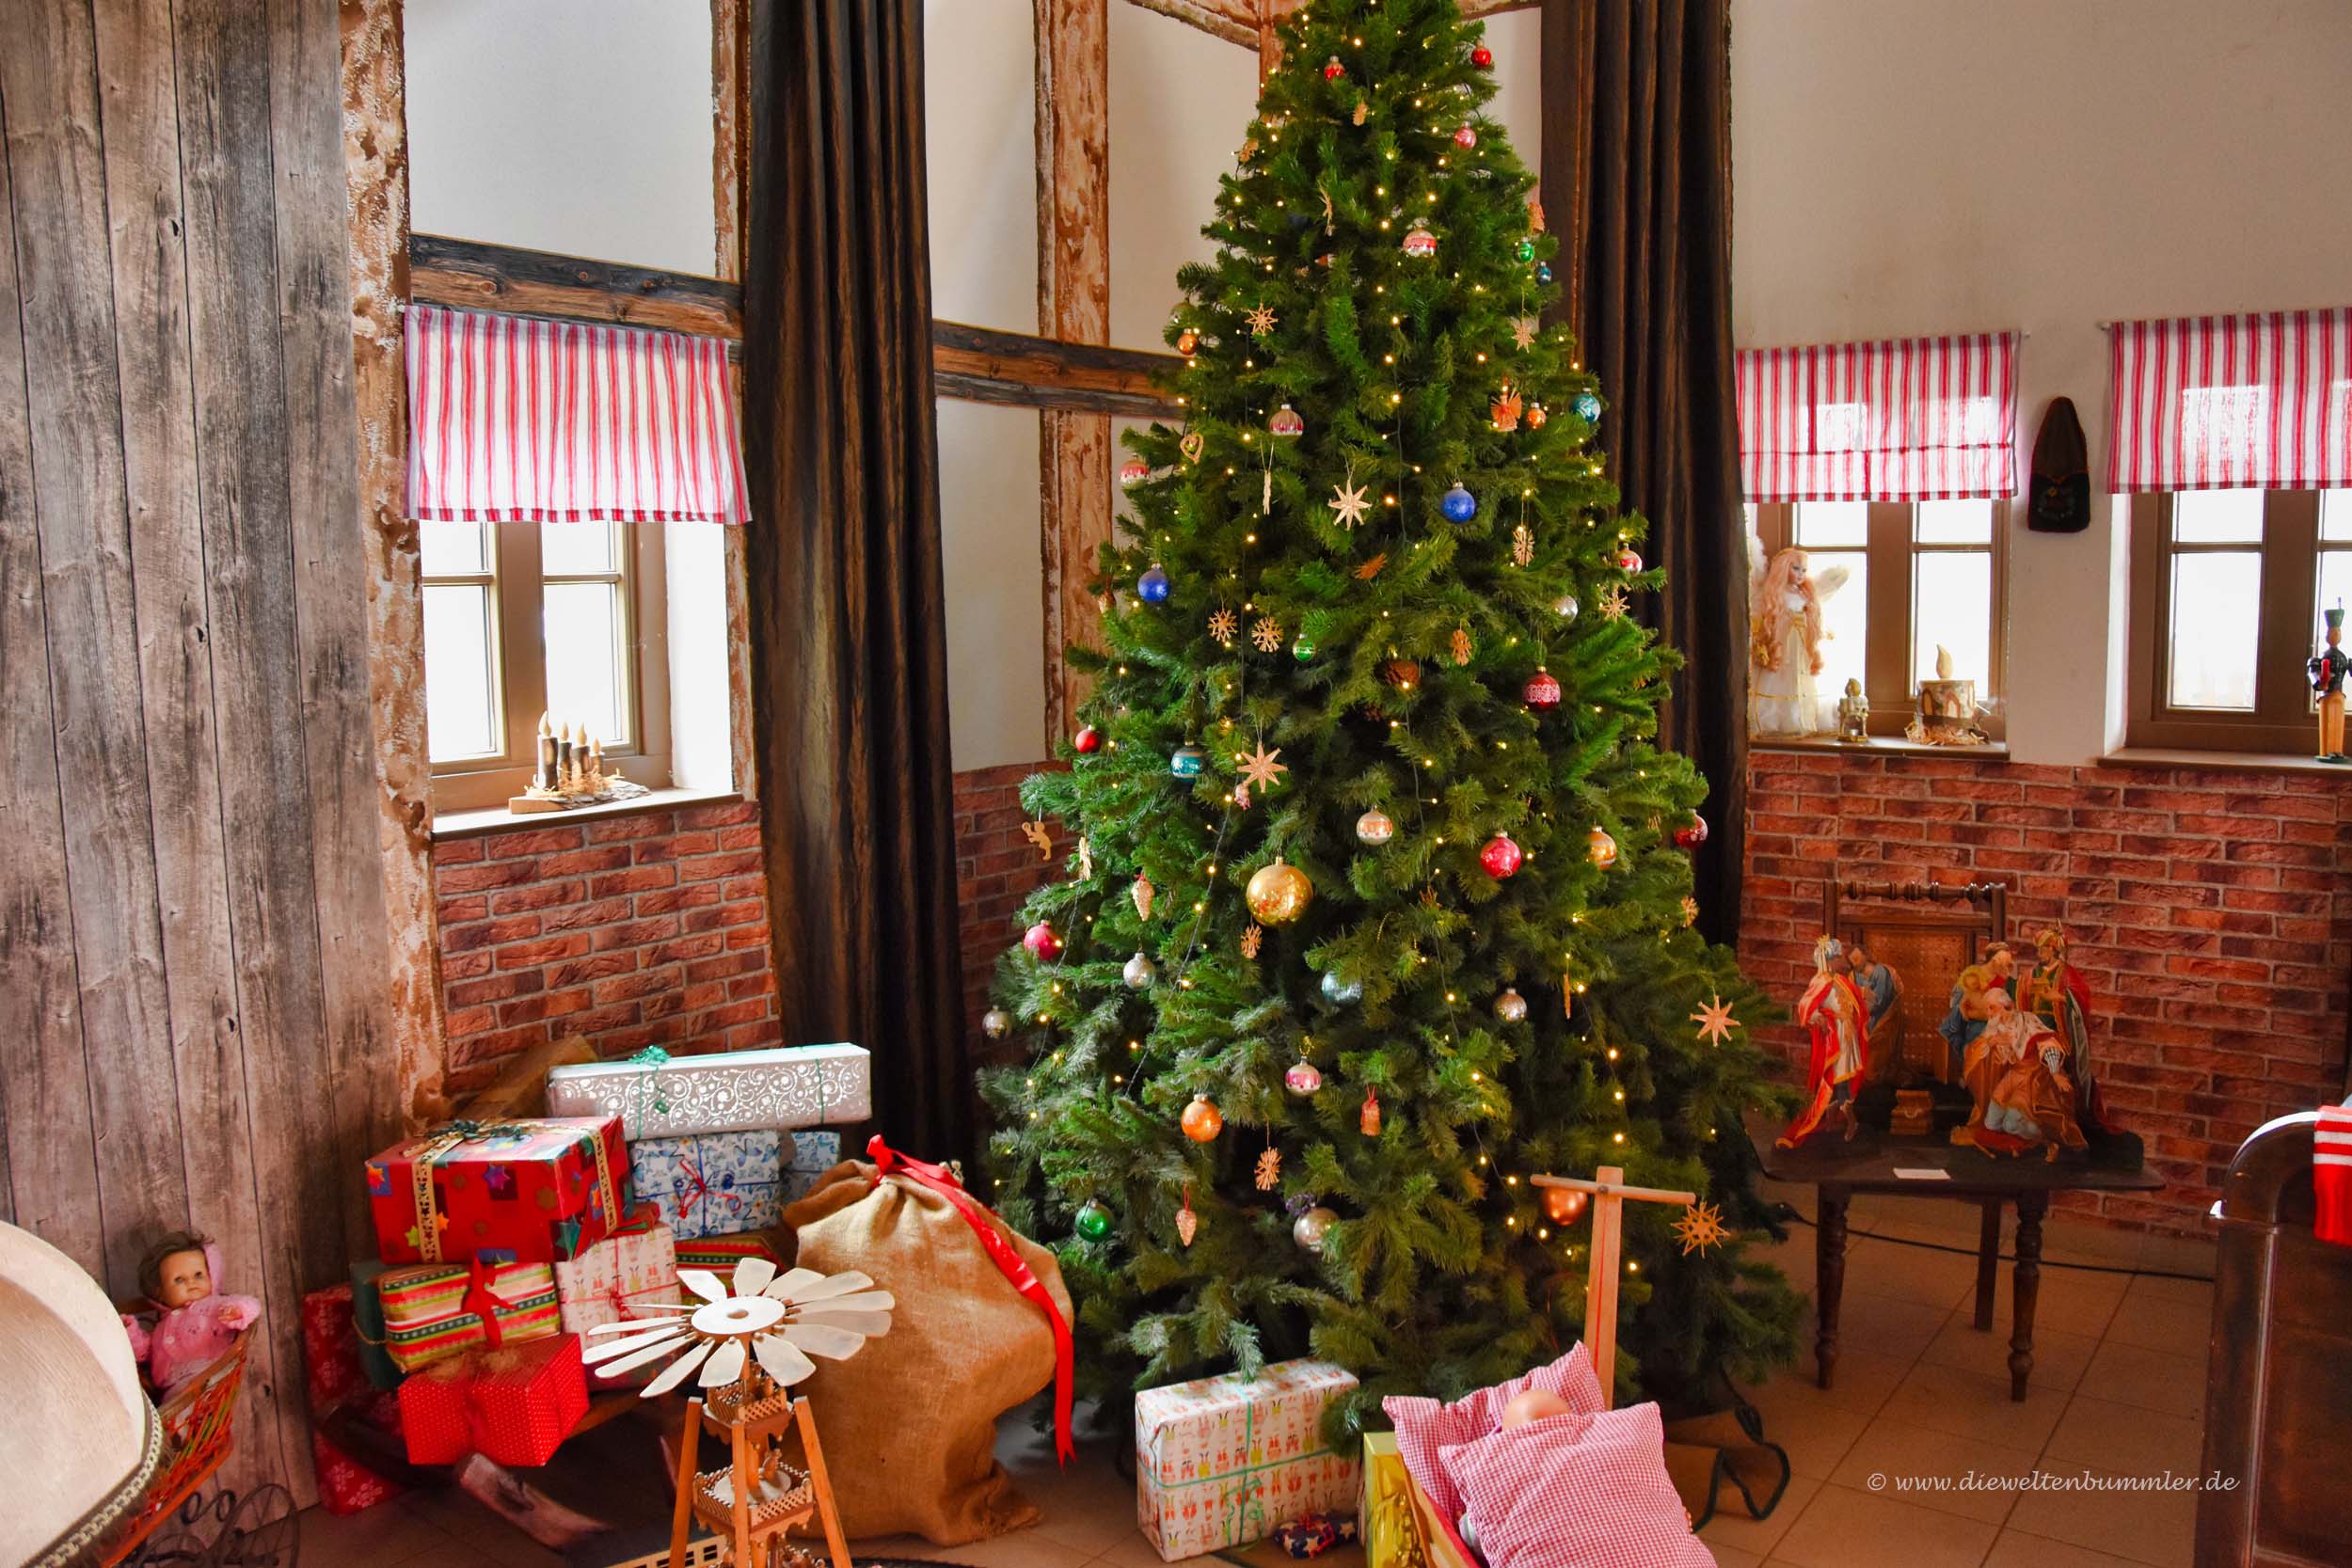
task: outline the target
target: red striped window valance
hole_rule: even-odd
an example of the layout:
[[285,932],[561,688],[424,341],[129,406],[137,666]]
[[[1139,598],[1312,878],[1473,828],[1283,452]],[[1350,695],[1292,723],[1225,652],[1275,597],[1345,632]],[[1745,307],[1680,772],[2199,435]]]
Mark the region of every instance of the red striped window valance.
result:
[[741,523],[747,515],[739,432],[723,341],[664,332],[513,317],[413,305],[407,311],[405,335],[409,414],[408,514],[417,519],[474,521],[697,520]]
[[2226,488],[2312,489],[2352,484],[2352,310],[2340,309],[2119,323],[2110,327],[2111,389],[2110,490],[2118,493]]
[[1994,333],[1739,351],[1735,370],[1743,486],[1748,501],[1903,500],[2010,497],[2017,491],[2015,457],[2017,334]]

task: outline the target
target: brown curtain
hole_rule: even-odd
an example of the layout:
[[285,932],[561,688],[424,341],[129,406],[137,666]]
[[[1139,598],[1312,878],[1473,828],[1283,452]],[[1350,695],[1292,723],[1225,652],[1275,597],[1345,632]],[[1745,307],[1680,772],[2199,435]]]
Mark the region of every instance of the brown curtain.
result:
[[745,447],[754,516],[746,537],[755,742],[776,975],[787,1040],[852,1040],[873,1051],[877,1119],[894,1144],[923,1159],[964,1158],[972,1151],[958,942],[942,564],[930,360],[920,0],[755,0],[751,24],[750,225],[744,295]]
[[1645,556],[1670,578],[1646,611],[1688,663],[1661,714],[1661,744],[1692,757],[1709,782],[1709,843],[1695,858],[1702,931],[1729,943],[1738,931],[1745,813],[1747,631],[1746,570],[1732,369],[1728,0],[1546,0],[1543,21],[1543,196],[1563,243],[1564,299],[1558,316],[1576,331],[1586,364],[1599,376],[1609,406],[1598,434],[1627,506],[1651,522]]

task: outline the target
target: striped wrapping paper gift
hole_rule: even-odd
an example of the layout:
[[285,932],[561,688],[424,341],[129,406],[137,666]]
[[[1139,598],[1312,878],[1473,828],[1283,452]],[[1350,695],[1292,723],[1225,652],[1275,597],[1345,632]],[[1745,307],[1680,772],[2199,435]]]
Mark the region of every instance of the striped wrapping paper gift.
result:
[[405,1373],[489,1341],[478,1307],[487,1305],[497,1322],[501,1345],[549,1337],[560,1330],[560,1310],[553,1268],[545,1262],[494,1265],[430,1264],[387,1271],[377,1281],[384,1311],[386,1349],[401,1370]]
[[706,1269],[731,1284],[734,1269],[748,1257],[760,1257],[781,1264],[782,1255],[764,1231],[755,1231],[677,1240],[674,1243],[676,1264],[679,1269]]

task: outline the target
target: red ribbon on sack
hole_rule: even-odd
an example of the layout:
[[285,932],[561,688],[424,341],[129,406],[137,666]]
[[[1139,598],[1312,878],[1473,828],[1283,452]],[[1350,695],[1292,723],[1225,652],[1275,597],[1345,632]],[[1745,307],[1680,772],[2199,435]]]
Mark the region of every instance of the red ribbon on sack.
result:
[[503,1328],[496,1313],[501,1309],[514,1311],[513,1304],[495,1294],[489,1288],[489,1277],[496,1265],[487,1264],[478,1256],[469,1259],[469,1282],[461,1301],[461,1309],[478,1317],[484,1325],[486,1344],[492,1350],[502,1348]]
[[969,1195],[951,1172],[942,1166],[914,1160],[892,1150],[878,1133],[866,1146],[877,1167],[876,1185],[883,1175],[898,1175],[944,1196],[970,1226],[997,1269],[1021,1295],[1041,1307],[1052,1326],[1056,1351],[1056,1441],[1058,1459],[1066,1465],[1075,1452],[1072,1435],[1074,1358],[1072,1332],[1048,1290],[1008,1238],[993,1212]]

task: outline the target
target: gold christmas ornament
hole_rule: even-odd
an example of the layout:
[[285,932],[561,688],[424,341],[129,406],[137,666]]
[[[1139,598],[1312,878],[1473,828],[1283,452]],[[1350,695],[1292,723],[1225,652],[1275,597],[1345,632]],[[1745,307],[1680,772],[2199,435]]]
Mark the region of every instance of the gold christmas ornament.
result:
[[1181,1117],[1182,1130],[1187,1138],[1198,1143],[1207,1143],[1215,1140],[1224,1126],[1221,1111],[1204,1092],[1195,1096]]
[[1175,1227],[1183,1245],[1189,1248],[1195,1238],[1198,1227],[1198,1221],[1190,1201],[1190,1191],[1188,1185],[1185,1190],[1183,1206],[1175,1219]]
[[1588,833],[1588,856],[1593,863],[1605,869],[1613,867],[1618,858],[1618,847],[1615,840],[1602,828],[1596,824]]
[[1267,926],[1279,926],[1294,923],[1304,913],[1314,895],[1311,879],[1301,871],[1279,859],[1256,871],[1246,887],[1246,901],[1256,919]]
[[1131,887],[1130,895],[1139,919],[1148,920],[1151,914],[1155,890],[1148,877],[1139,874]]

